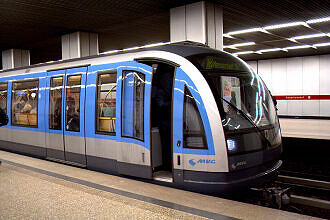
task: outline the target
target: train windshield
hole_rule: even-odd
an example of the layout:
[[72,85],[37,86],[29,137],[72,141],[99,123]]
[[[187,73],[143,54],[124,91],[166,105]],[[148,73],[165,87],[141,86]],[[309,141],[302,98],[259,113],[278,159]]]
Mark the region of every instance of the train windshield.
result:
[[[255,73],[244,63],[228,54],[199,54],[188,58],[203,74],[210,86],[216,100],[221,117],[223,127],[225,132],[229,153],[233,154],[261,150],[266,147],[278,146],[281,141],[279,131],[279,126],[274,103],[271,94],[260,77]],[[247,142],[252,141],[253,144],[239,143],[243,139]],[[238,148],[237,145],[243,145]]]
[[251,73],[251,75],[248,73],[235,74],[235,76],[222,75],[211,73],[206,75],[209,83],[216,91],[221,103],[222,119],[224,128],[228,130],[237,130],[257,126],[261,128],[275,124],[276,118],[276,111],[274,107],[273,101],[268,91],[258,75]]

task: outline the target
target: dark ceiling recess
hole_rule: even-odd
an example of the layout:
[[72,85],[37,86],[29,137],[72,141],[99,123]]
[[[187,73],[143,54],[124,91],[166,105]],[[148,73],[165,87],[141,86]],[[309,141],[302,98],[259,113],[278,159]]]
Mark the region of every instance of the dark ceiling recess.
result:
[[[54,0],[2,0],[0,4],[0,51],[12,48],[29,49],[31,53],[31,64],[53,60],[61,59],[61,35],[76,31],[87,31],[99,33],[99,40],[100,52],[159,42],[169,42],[169,9],[175,7],[195,2],[197,0],[180,0],[174,1],[156,0],[88,0],[84,1],[78,0],[62,1]],[[245,29],[263,27],[270,25],[290,22],[303,21],[330,16],[330,2],[326,0],[311,0],[307,1],[297,0],[270,0],[266,1],[252,0],[214,0],[224,8],[224,33]],[[246,50],[254,51],[279,47],[283,48],[291,45],[314,44],[312,39],[302,42],[296,42],[288,41],[287,38],[298,35],[303,35],[313,33],[330,32],[330,23],[319,23],[304,27],[293,27],[285,29],[280,29],[267,33],[251,33],[223,39],[226,45],[253,41],[257,44],[249,47],[226,50],[233,53]],[[281,51],[261,54],[247,54],[240,57],[248,60],[280,57],[312,55],[330,53],[330,46],[319,49],[310,48],[285,52]],[[323,41],[328,43],[330,38],[326,36]]]

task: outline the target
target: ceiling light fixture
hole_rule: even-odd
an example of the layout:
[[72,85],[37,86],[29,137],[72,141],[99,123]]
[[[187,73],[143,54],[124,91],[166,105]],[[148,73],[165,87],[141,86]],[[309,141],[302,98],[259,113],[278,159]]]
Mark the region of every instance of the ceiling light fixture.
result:
[[324,22],[330,21],[330,17],[324,17],[326,18],[312,19],[305,22],[301,21],[297,22],[293,22],[282,24],[278,24],[267,26],[263,28],[253,28],[241,30],[234,31],[223,34],[223,36],[229,38],[233,38],[229,35],[234,35],[246,33],[255,32],[259,32],[270,33],[266,31],[269,30],[282,28],[296,26],[302,25],[308,27],[309,27],[308,24]]
[[304,22],[290,22],[292,23],[288,23],[282,24],[272,25],[264,27],[265,30],[270,30],[282,28],[295,26],[299,26],[302,25],[306,26],[308,25]]
[[298,46],[293,46],[282,48],[285,50],[300,49],[306,48],[310,48],[313,46],[307,45],[300,45]]
[[275,51],[281,51],[284,49],[278,48],[269,48],[271,49],[266,49],[258,50],[257,53],[274,52]]
[[328,43],[322,43],[314,44],[313,47],[317,47],[330,46],[330,42],[326,42]]
[[288,52],[288,50],[298,49],[311,48],[317,49],[317,47],[330,46],[330,42],[326,42],[328,43],[322,43],[311,45],[304,45],[294,46],[282,48],[276,48],[264,49],[256,51],[243,51],[234,53],[232,54],[236,56],[240,55],[256,53],[257,54],[261,54],[267,52],[283,51]]
[[233,53],[233,55],[237,55],[246,54],[256,53],[253,51],[241,51],[243,52],[239,52]]
[[226,33],[226,35],[234,35],[246,33],[255,32],[261,32],[265,31],[261,28],[250,28],[252,29],[248,29],[242,30],[234,31]]
[[243,43],[239,43],[231,45],[224,45],[223,48],[229,48],[236,49],[236,47],[241,47],[246,46],[255,45],[255,42],[247,42]]
[[233,39],[233,37],[227,34],[223,34],[223,37],[229,38]]
[[292,38],[288,38],[289,41],[296,43],[298,43],[296,40]]
[[289,39],[290,40],[295,40],[302,39],[313,38],[327,36],[327,34],[323,33],[317,33],[319,34],[314,34],[306,35],[296,36]]
[[310,24],[317,23],[325,22],[330,21],[330,17],[324,17],[326,18],[312,19],[307,21],[306,23]]

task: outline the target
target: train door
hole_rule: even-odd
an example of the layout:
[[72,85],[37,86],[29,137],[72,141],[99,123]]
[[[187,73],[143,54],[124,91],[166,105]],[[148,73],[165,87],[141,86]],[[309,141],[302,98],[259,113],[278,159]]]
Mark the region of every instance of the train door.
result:
[[152,62],[153,72],[152,82],[151,101],[151,140],[152,162],[153,177],[155,180],[171,182],[173,181],[173,172],[172,174],[173,166],[173,153],[171,139],[172,141],[172,109],[173,87],[173,81],[175,73],[175,66],[165,63],[155,61]]
[[64,70],[52,71],[48,72],[47,86],[50,90],[47,90],[46,121],[46,132],[47,158],[56,159],[77,163],[82,165],[86,165],[85,129],[84,121],[85,105],[85,88],[87,67],[80,67]]
[[184,176],[183,172],[185,168],[189,169],[199,167],[201,162],[203,165],[203,159],[201,161],[191,157],[191,155],[207,155],[209,154],[205,131],[200,111],[202,104],[199,92],[198,91],[191,80],[186,75],[182,69],[177,68],[174,87],[173,112],[173,155],[174,173],[173,177],[175,182],[179,185],[183,183]]
[[45,107],[46,112],[45,116],[46,132],[46,145],[47,151],[46,153],[48,158],[54,159],[65,160],[65,153],[63,133],[63,102],[64,92],[65,70],[58,70],[56,71],[52,71],[48,72],[48,75],[46,85],[47,88],[46,93],[46,109]]
[[121,91],[121,97],[118,103],[121,107],[119,127],[120,135],[121,144],[117,155],[118,169],[119,173],[147,178],[151,178],[152,176],[151,168],[150,133],[150,96],[152,67],[135,62],[126,67],[119,67],[117,73],[120,79],[118,82],[118,91]]

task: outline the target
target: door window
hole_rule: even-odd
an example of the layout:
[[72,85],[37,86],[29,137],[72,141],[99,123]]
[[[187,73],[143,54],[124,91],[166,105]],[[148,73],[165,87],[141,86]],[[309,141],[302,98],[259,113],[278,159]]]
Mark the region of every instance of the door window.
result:
[[122,101],[122,136],[133,137],[142,140],[144,139],[144,97],[145,79],[145,75],[139,72],[135,71],[123,71],[123,78]]
[[183,119],[183,147],[188,148],[207,149],[207,145],[204,128],[202,120],[196,104],[195,98],[192,95],[187,87],[185,85],[184,92],[184,96]]
[[15,125],[25,126],[32,127],[38,127],[38,117],[37,119],[38,111],[38,86],[39,80],[29,80],[27,81],[18,81],[13,83],[12,96],[12,124]]
[[49,107],[49,129],[60,130],[62,129],[62,119],[61,121],[62,115],[62,97],[63,81],[63,77],[53,77],[55,78],[51,78],[50,85]]
[[96,120],[96,132],[105,132],[111,135],[115,135],[116,129],[116,100],[117,76],[116,72],[106,73],[98,74],[97,85],[97,89]]
[[81,80],[81,75],[72,75],[67,77],[66,94],[66,130],[68,131],[72,131],[79,132],[80,130],[80,100]]
[[8,84],[6,83],[0,83],[0,107],[6,114],[7,112],[7,90]]

